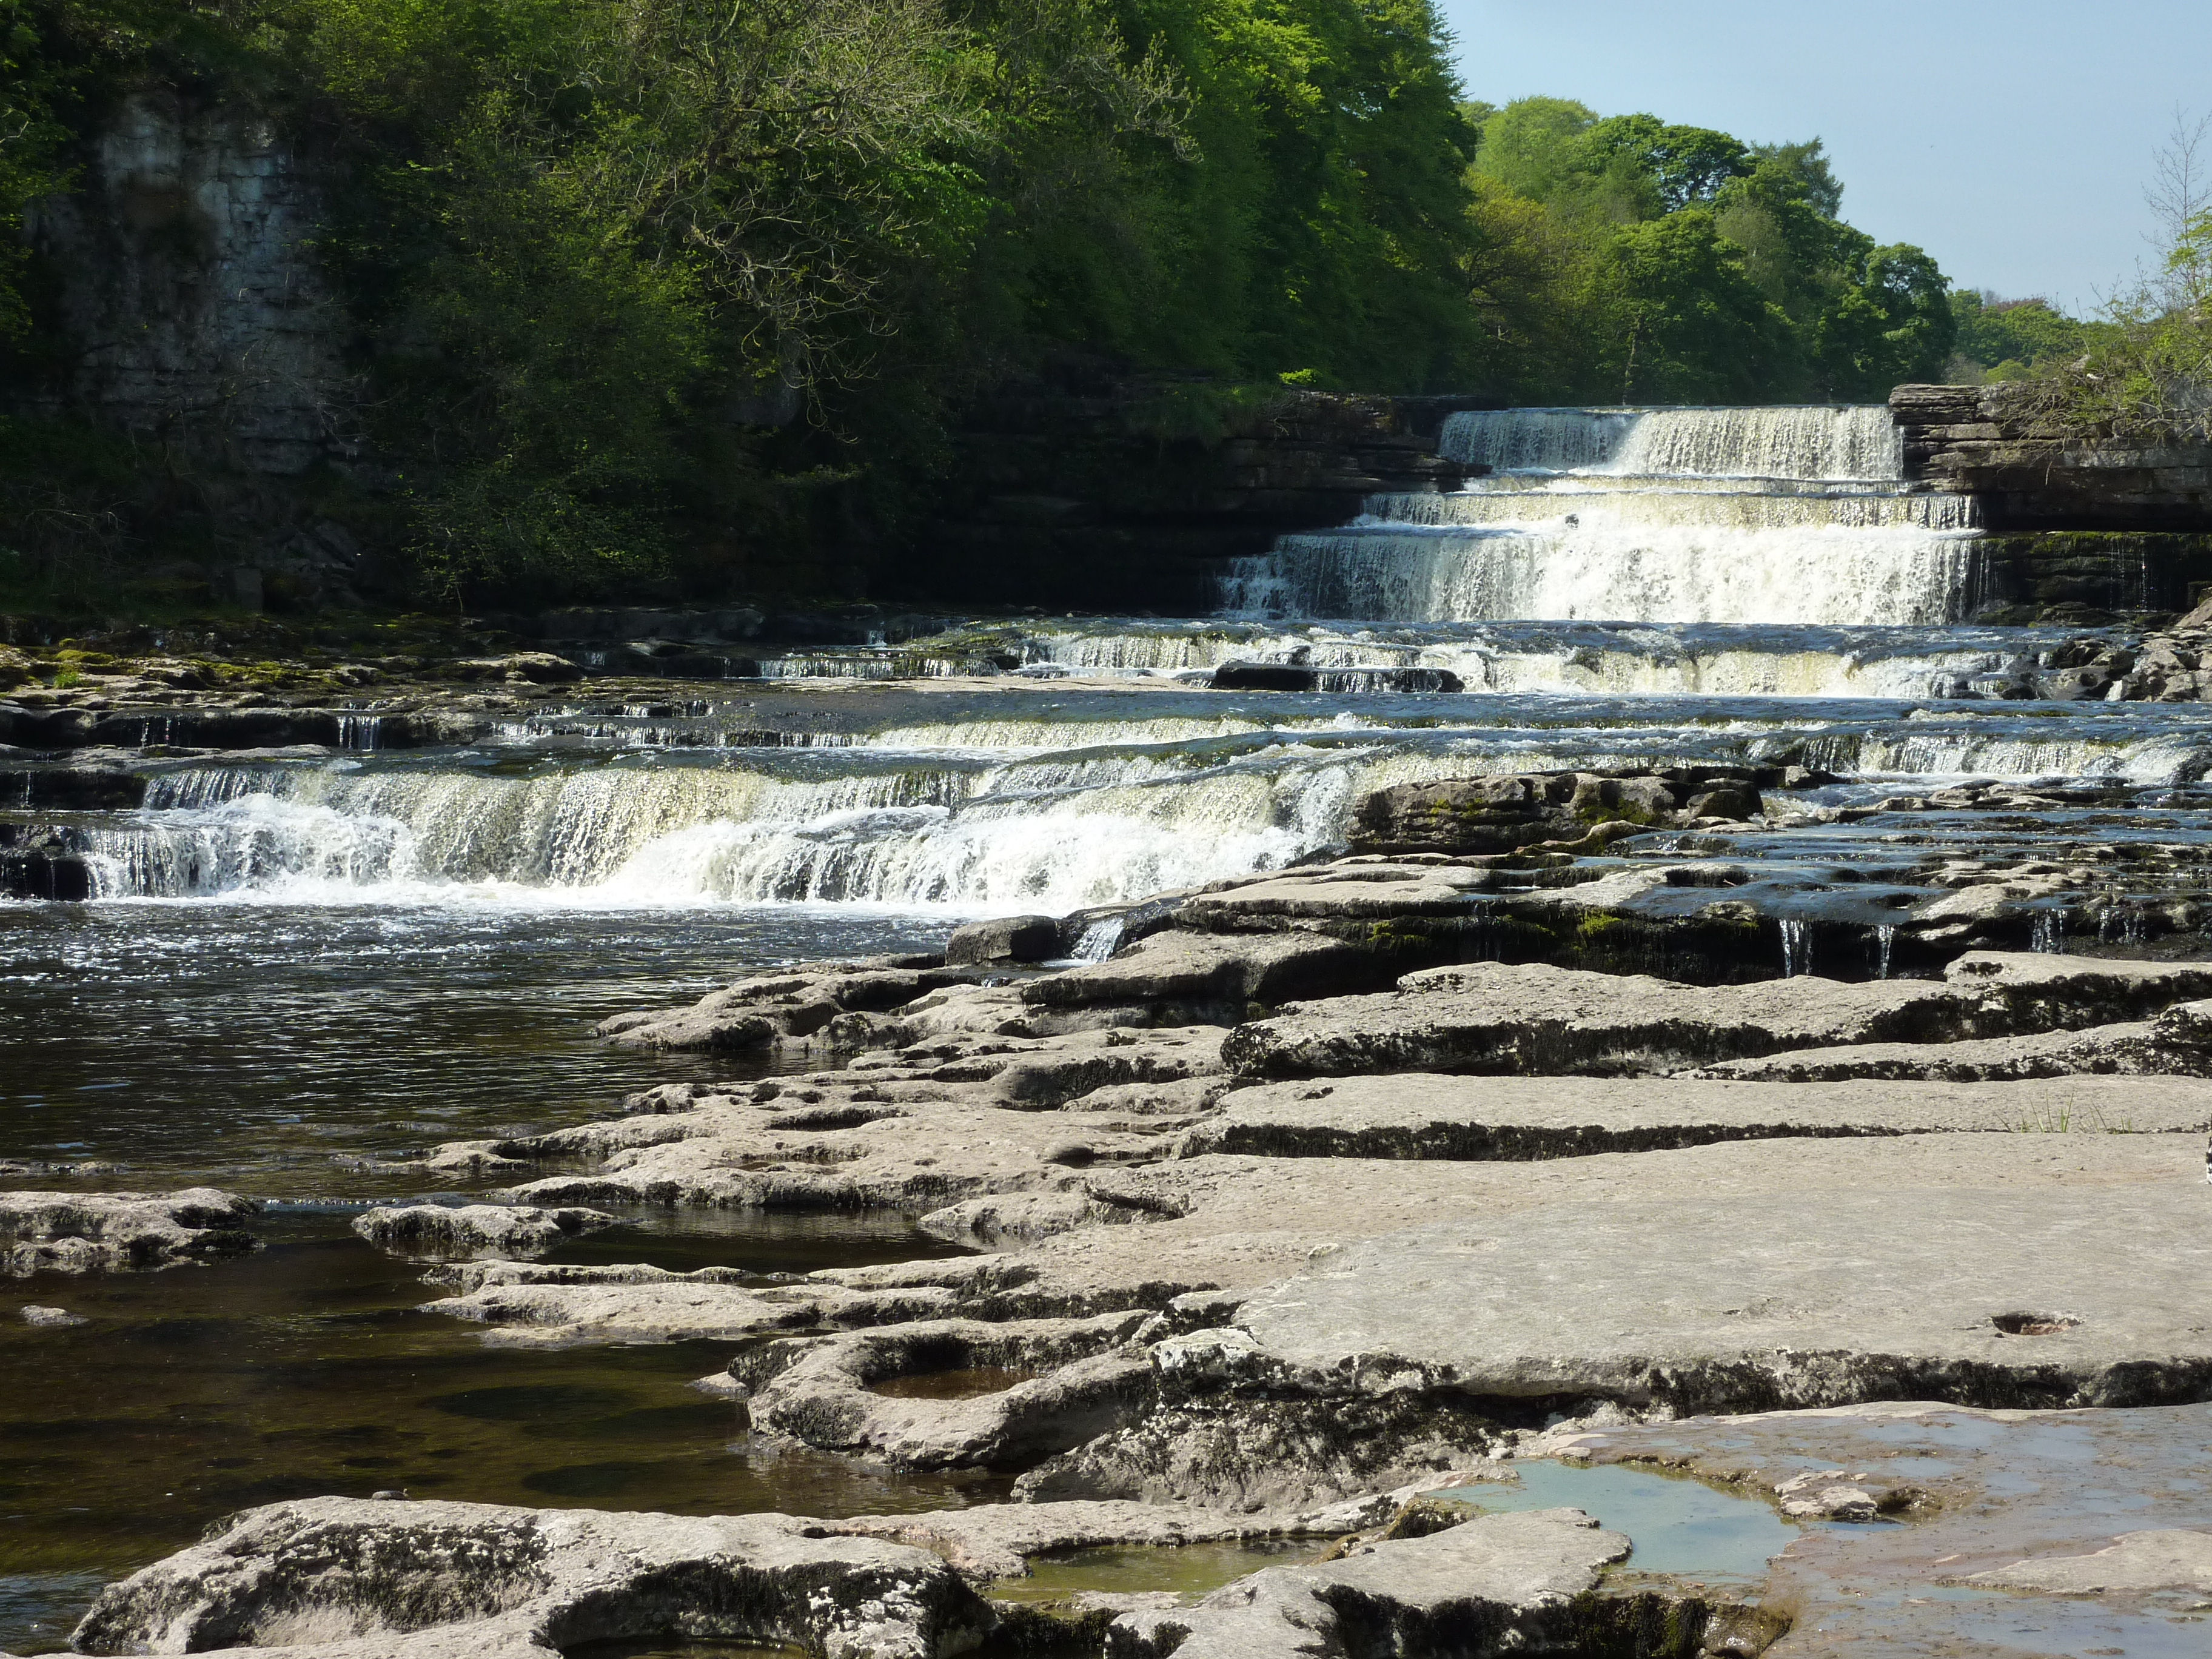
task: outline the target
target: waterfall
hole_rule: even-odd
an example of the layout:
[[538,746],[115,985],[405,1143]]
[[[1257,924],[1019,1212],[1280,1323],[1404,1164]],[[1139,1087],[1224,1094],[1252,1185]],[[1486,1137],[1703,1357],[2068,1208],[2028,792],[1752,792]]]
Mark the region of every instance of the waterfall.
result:
[[1291,862],[1336,842],[1354,791],[1399,777],[1397,767],[1370,767],[1365,745],[1314,750],[1267,739],[1231,754],[1080,751],[985,763],[963,754],[860,757],[868,769],[824,777],[793,777],[754,768],[605,766],[522,778],[417,768],[368,773],[348,767],[204,767],[164,775],[131,822],[85,832],[100,897],[252,895],[319,902],[425,901],[471,890],[623,904],[799,902],[1068,908],[1128,900]]
[[1650,529],[1571,519],[1523,527],[1443,531],[1378,526],[1282,538],[1271,555],[1236,562],[1223,586],[1226,610],[1437,621],[1466,618],[1679,623],[1839,624],[1936,624],[1961,621],[1961,597],[1971,591],[1979,549],[1970,538],[1910,531],[1751,531],[1690,524]]
[[1537,620],[1668,623],[1944,625],[1968,619],[1982,589],[1978,529],[1972,501],[1903,483],[1901,438],[1883,407],[1771,409],[1520,410],[1453,415],[1440,441],[1447,455],[1496,470],[1447,495],[1376,495],[1355,522],[1333,532],[1284,536],[1267,556],[1234,561],[1221,583],[1221,607],[1229,616],[1343,617],[1413,622]]
[[1885,406],[1633,409],[1539,409],[1460,413],[1448,417],[1439,441],[1448,459],[1513,471],[1598,472],[1627,476],[1690,476],[1820,480],[1898,480],[1904,475],[1901,437]]

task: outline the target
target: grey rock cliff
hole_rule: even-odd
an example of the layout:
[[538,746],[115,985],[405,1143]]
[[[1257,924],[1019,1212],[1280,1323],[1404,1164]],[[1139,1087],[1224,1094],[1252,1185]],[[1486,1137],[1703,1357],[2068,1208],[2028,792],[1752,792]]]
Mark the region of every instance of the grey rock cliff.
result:
[[107,426],[221,458],[248,472],[295,474],[347,452],[339,309],[313,242],[324,210],[322,179],[268,115],[150,86],[128,95],[93,135],[88,160],[74,191],[39,204],[30,229],[33,247],[59,273],[59,323],[72,363],[58,399]]

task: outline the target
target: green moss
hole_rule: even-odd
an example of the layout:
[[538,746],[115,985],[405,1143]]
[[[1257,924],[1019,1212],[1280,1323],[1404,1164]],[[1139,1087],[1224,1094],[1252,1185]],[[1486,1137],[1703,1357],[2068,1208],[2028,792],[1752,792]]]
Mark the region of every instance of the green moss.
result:
[[1610,805],[1596,803],[1588,804],[1577,809],[1576,816],[1581,822],[1593,826],[1613,823],[1626,823],[1640,825],[1649,825],[1655,822],[1655,816],[1647,810],[1633,804],[1625,802]]

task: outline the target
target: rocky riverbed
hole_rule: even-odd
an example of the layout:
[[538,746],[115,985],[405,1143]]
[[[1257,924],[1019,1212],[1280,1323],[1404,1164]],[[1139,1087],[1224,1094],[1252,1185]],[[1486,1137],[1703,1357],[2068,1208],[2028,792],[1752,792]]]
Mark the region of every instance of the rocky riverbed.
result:
[[[1326,1652],[2047,1652],[2023,1630],[2178,1653],[2203,1623],[2212,1526],[2194,1469],[2212,1382],[2202,1172],[2212,1108],[2212,968],[2043,954],[1966,953],[1939,979],[1849,984],[1806,976],[1720,990],[1544,965],[1472,964],[1399,974],[1387,930],[1354,944],[1322,910],[1227,933],[1209,893],[1099,963],[1019,969],[1006,959],[1028,924],[969,927],[939,957],[833,963],[740,983],[684,1009],[609,1020],[607,1041],[780,1049],[794,1063],[768,1080],[649,1089],[603,1123],[434,1150],[422,1174],[506,1186],[475,1209],[372,1212],[359,1230],[388,1249],[441,1255],[428,1308],[526,1346],[720,1340],[734,1357],[698,1387],[744,1402],[755,1435],[899,1470],[988,1469],[1015,1476],[1016,1503],[890,1518],[726,1520],[330,1498],[262,1509],[104,1595],[76,1635],[86,1651],[586,1652],[586,1642],[681,1634],[796,1644],[814,1651]],[[528,1263],[545,1238],[605,1223],[593,1206],[905,1211],[971,1255],[793,1276]],[[1638,1568],[1666,1534],[1604,1525],[1607,1504],[1504,1512],[1486,1501],[1557,1461],[1668,1469],[1771,1511],[1787,1546],[1754,1574]],[[1097,1589],[1033,1603],[992,1593],[1070,1549],[1173,1550],[1222,1540],[1281,1540],[1304,1553],[1197,1598]],[[1418,915],[1438,866],[1402,878]],[[2087,1495],[2064,1473],[2104,1444]]]
[[[82,1651],[615,1655],[768,1642],[825,1654],[1747,1654],[2195,1652],[2212,1595],[2198,1466],[2212,1381],[2202,1208],[2212,1103],[2212,990],[2196,711],[2102,701],[1704,705],[1699,717],[1436,691],[1218,690],[1158,673],[873,686],[550,685],[511,661],[484,690],[410,690],[380,713],[319,697],[266,727],[251,706],[55,689],[17,701],[10,870],[81,868],[92,905],[144,904],[147,937],[213,900],[273,919],[289,904],[520,903],[514,895],[639,893],[796,906],[716,974],[575,911],[563,983],[622,972],[621,997],[532,1002],[597,1025],[568,1092],[525,1109],[532,1060],[452,1082],[464,1136],[392,1103],[320,1183],[349,1194],[331,1247],[385,1254],[422,1326],[510,1368],[454,1412],[534,1411],[525,1370],[697,1355],[690,1395],[623,1419],[624,1449],[702,1410],[763,1474],[742,1505],[655,1472],[427,1489],[405,1445],[243,1494],[203,1541],[111,1579],[74,1635]],[[1,1151],[0,1249],[25,1288],[18,1342],[90,1341],[113,1316],[94,1287],[132,1273],[213,1285],[283,1250],[297,1217],[240,1164],[221,1182],[185,1152],[76,1152],[54,1135]],[[671,1239],[794,1217],[866,1218],[878,1230],[856,1261],[672,1249]],[[235,1120],[273,1146],[397,1066],[427,1100],[441,1071],[392,1036],[307,1107]],[[901,933],[823,914],[897,899],[939,907]],[[429,952],[365,993],[400,996]]]

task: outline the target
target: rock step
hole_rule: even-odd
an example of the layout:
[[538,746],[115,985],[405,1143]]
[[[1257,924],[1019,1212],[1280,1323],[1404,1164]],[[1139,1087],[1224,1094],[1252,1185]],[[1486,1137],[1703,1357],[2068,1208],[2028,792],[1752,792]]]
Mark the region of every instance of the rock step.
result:
[[1304,1158],[1517,1161],[1675,1149],[1729,1141],[1771,1139],[2039,1132],[2203,1133],[2212,1128],[2212,1092],[2197,1079],[2082,1078],[1996,1084],[1836,1082],[1806,1085],[1675,1079],[1546,1079],[1401,1074],[1246,1088],[1224,1097],[1219,1114],[1182,1132],[1173,1150],[1180,1159],[1217,1154]]
[[1408,974],[1395,992],[1309,1002],[1237,1028],[1223,1047],[1224,1060],[1238,1077],[1271,1079],[1412,1072],[1542,1075],[1664,1072],[1795,1049],[1875,1043],[1947,1042],[2079,1028],[2129,1019],[2212,993],[2212,968],[2190,964],[2149,964],[2031,953],[1977,952],[1953,962],[1943,981],[1840,982],[1807,976],[1745,985],[1697,988],[1639,975],[1614,975],[1533,965],[1477,964]]

